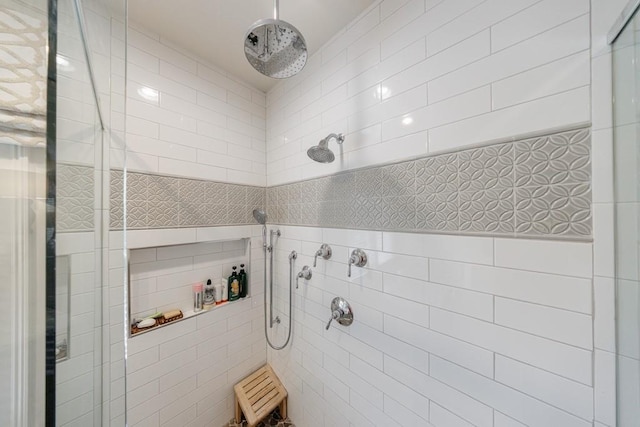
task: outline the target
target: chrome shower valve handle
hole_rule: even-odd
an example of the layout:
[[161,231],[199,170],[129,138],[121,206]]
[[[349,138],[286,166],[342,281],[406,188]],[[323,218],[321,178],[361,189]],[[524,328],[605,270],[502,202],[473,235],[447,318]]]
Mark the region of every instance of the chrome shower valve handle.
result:
[[329,329],[332,321],[336,320],[340,325],[347,326],[351,325],[353,321],[353,313],[351,308],[348,302],[344,298],[340,297],[335,297],[332,301],[331,306],[332,314],[330,319],[325,328],[327,330]]
[[361,249],[354,249],[351,254],[348,261],[348,277],[351,277],[351,266],[354,265],[358,267],[364,267],[367,263],[367,257],[365,252]]
[[315,253],[313,267],[315,268],[317,265],[317,260],[318,256],[320,256],[324,259],[326,260],[330,259],[332,255],[332,251],[329,245],[327,244],[322,244],[319,250]]
[[327,331],[330,327],[330,325],[333,320],[337,320],[342,317],[344,313],[339,309],[337,309],[332,312],[332,316],[329,320],[325,328]]
[[299,285],[299,279],[302,278],[305,280],[308,280],[312,278],[312,272],[311,268],[307,265],[305,265],[301,271],[298,274],[296,278],[296,289],[298,289]]

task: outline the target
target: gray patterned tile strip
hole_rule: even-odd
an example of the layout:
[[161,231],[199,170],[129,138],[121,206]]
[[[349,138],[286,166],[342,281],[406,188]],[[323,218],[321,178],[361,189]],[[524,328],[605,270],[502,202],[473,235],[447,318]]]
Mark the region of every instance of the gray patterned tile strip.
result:
[[94,168],[90,167],[70,165],[66,164],[58,164],[56,172],[57,176],[57,198],[56,215],[57,231],[62,232],[69,232],[90,231],[94,231],[94,210],[95,200],[94,196],[95,190]]
[[[252,211],[256,208],[266,208],[266,188],[174,177],[130,172],[127,176],[127,229],[134,229],[194,227],[253,224]],[[110,189],[110,229],[123,229],[124,211],[123,193],[124,183],[122,171],[116,170],[111,172]]]
[[[128,227],[133,229],[253,224],[252,209],[267,207],[269,222],[294,225],[383,230],[512,236],[554,237],[580,239],[590,239],[592,231],[591,190],[590,128],[585,128],[512,142],[497,144],[382,166],[341,173],[326,177],[266,188],[136,173],[128,174]],[[113,171],[111,179],[111,229],[123,228],[122,171]]]
[[267,208],[271,222],[296,225],[383,230],[515,236],[557,237],[589,240],[592,232],[591,189],[590,128],[585,128],[546,136],[458,151],[385,166],[374,167],[275,187],[267,188]]

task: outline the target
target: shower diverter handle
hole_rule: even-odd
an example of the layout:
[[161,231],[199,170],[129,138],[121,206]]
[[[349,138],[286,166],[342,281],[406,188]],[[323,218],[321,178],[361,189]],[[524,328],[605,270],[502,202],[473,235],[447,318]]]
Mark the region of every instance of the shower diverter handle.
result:
[[315,268],[317,265],[317,259],[320,255],[323,259],[327,260],[331,258],[332,252],[331,247],[327,244],[326,243],[321,245],[320,249],[315,253],[313,267]]
[[340,297],[335,297],[331,303],[331,310],[332,312],[331,317],[325,328],[327,330],[329,329],[332,321],[335,320],[340,324],[344,326],[348,326],[352,324],[353,320],[353,313],[351,308],[348,302],[344,298]]
[[307,280],[311,279],[312,275],[312,271],[308,265],[305,265],[301,271],[298,274],[296,278],[296,289],[298,289],[299,285],[299,279],[302,278],[305,280]]
[[344,314],[344,313],[341,309],[337,309],[332,312],[332,315],[327,324],[325,328],[327,331],[330,327],[330,325],[333,320],[337,320],[341,318]]
[[358,267],[364,267],[367,263],[367,257],[365,252],[361,249],[354,249],[351,254],[348,261],[348,277],[351,277],[351,266],[354,265]]

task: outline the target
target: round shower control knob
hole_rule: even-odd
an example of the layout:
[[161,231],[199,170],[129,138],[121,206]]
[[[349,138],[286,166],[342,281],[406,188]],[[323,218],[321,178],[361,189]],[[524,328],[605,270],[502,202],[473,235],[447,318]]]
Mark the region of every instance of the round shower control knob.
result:
[[353,313],[349,304],[346,300],[341,297],[336,297],[332,300],[331,307],[332,315],[327,324],[325,329],[328,330],[332,321],[335,320],[340,324],[344,326],[348,326],[352,324],[353,320]]

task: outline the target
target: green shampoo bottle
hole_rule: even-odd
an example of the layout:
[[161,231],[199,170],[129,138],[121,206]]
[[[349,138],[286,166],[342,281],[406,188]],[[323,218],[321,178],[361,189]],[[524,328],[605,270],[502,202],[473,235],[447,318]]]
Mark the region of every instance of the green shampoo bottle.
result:
[[233,268],[232,275],[228,279],[228,301],[234,301],[238,299],[240,295],[240,284],[239,277],[236,271],[237,267],[233,265],[232,270]]
[[245,264],[240,264],[240,271],[238,275],[240,284],[240,292],[239,294],[240,298],[245,298],[247,295],[247,276],[246,272],[244,268]]

